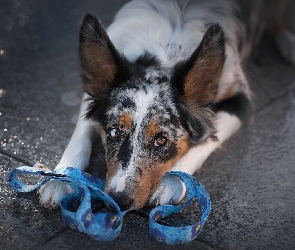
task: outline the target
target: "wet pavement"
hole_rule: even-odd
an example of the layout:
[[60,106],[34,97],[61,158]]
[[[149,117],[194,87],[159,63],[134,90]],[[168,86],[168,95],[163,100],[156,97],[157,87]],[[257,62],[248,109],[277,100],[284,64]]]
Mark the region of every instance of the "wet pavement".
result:
[[[165,249],[172,248],[152,241],[148,233],[148,219],[141,213],[132,213],[125,216],[122,232],[115,241],[108,243],[97,242],[84,234],[73,231],[65,227],[59,210],[50,211],[39,205],[37,193],[20,194],[13,191],[7,184],[7,173],[15,167],[39,161],[52,168],[56,165],[71,136],[78,113],[80,99],[82,95],[77,50],[77,39],[80,20],[86,12],[92,12],[99,16],[105,26],[109,25],[115,13],[125,1],[59,1],[55,0],[23,1],[2,0],[0,4],[0,201],[0,249]],[[263,40],[253,54],[246,70],[255,98],[255,122],[253,126],[244,128],[227,142],[207,160],[204,166],[196,175],[208,190],[212,201],[212,211],[198,239],[180,248],[187,249],[295,249],[295,147],[295,69],[279,55],[275,45],[268,36],[264,36]],[[196,219],[197,210],[195,206],[172,219],[174,223],[179,224]],[[102,157],[93,157],[89,171],[103,177],[105,170]],[[101,145],[97,144],[95,152],[101,151]],[[99,164],[102,168],[95,168]]]

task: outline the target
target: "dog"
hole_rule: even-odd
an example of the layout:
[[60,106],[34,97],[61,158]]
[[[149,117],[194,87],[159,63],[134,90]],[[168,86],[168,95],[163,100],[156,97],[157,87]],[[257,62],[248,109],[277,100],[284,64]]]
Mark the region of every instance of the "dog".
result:
[[[160,205],[169,203],[176,204],[182,200],[186,191],[181,181],[176,177],[163,177],[166,172],[176,170],[192,174],[201,167],[207,157],[243,125],[251,123],[253,111],[252,96],[243,67],[253,47],[259,39],[263,30],[268,29],[277,41],[278,47],[287,60],[295,65],[295,24],[286,13],[295,6],[294,1],[258,0],[237,1],[229,0],[135,0],[123,6],[116,16],[113,22],[106,31],[98,19],[92,14],[87,14],[81,24],[79,40],[79,51],[84,91],[79,118],[74,132],[57,168],[71,166],[84,170],[88,166],[94,139],[99,135],[105,150],[107,169],[105,191],[124,209],[139,209],[148,204]],[[51,180],[40,189],[40,202],[47,207],[53,208],[58,206],[61,199],[70,189],[63,183]]]

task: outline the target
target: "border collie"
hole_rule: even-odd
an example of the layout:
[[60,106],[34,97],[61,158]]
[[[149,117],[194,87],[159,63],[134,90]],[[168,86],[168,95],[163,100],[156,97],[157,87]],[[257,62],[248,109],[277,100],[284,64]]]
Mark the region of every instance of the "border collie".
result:
[[[208,156],[244,124],[251,123],[252,109],[251,92],[242,67],[263,30],[267,28],[275,38],[282,53],[291,63],[295,64],[295,25],[293,21],[283,22],[286,13],[295,6],[294,1],[258,0],[233,1],[229,0],[135,0],[125,5],[117,14],[114,21],[106,31],[98,19],[93,14],[87,14],[82,21],[79,39],[79,51],[83,82],[85,92],[76,128],[57,168],[71,166],[84,170],[88,166],[92,148],[96,135],[100,135],[104,147],[107,169],[105,191],[123,208],[140,209],[148,203],[156,205],[170,203],[178,203],[185,195],[185,188],[177,177],[162,178],[167,171],[178,170],[192,174],[199,169]],[[56,207],[63,196],[70,191],[66,184],[56,181],[50,181],[40,189],[40,202],[48,207]]]

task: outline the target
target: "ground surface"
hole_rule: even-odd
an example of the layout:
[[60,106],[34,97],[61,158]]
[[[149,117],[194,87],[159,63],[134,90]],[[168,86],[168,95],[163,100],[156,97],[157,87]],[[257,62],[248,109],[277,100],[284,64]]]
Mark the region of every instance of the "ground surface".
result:
[[[151,240],[148,234],[148,220],[140,214],[130,214],[125,217],[123,229],[118,238],[110,243],[103,243],[93,240],[86,235],[72,231],[64,226],[59,210],[49,211],[39,205],[36,194],[17,194],[7,185],[7,175],[10,170],[17,166],[39,161],[53,168],[58,161],[72,133],[78,113],[80,98],[82,94],[77,52],[77,37],[80,20],[86,12],[92,12],[98,15],[105,26],[109,25],[114,14],[125,1],[59,1],[55,0],[25,1],[17,1],[3,0],[0,5],[0,50],[5,51],[0,53],[0,211],[0,235],[1,249],[148,249],[169,249]],[[212,212],[200,236],[194,241],[182,247],[184,249],[295,249],[295,147],[295,70],[279,54],[274,43],[266,35],[254,53],[246,70],[255,98],[255,125],[243,129],[226,143],[223,148],[214,153],[196,175],[206,187],[212,199]],[[184,212],[173,222],[189,221],[196,208]],[[92,165],[101,164],[101,157],[92,159]]]

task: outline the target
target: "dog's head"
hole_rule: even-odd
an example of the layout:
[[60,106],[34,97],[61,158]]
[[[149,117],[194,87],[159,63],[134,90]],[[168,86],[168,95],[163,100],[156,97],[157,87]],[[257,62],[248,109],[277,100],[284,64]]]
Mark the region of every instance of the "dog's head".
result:
[[214,25],[209,28],[200,45],[188,59],[171,68],[164,68],[156,57],[147,53],[131,63],[125,56],[118,52],[109,38],[105,30],[95,16],[88,14],[84,19],[81,27],[79,52],[83,74],[84,89],[91,97],[88,111],[86,117],[97,121],[102,125],[101,134],[106,153],[107,171],[105,191],[111,195],[122,207],[138,209],[144,206],[165,173],[170,170],[172,165],[182,157],[189,149],[192,144],[197,144],[214,135],[214,128],[212,120],[214,114],[209,105],[215,101],[219,82],[225,58],[223,33],[219,25]]

